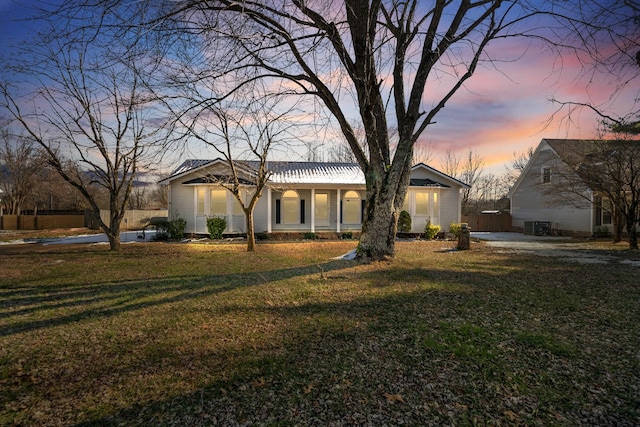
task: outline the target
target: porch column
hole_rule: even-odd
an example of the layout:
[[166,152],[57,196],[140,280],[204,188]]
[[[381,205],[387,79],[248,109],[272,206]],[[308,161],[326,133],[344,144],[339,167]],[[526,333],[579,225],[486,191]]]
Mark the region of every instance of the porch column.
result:
[[591,190],[588,193],[588,199],[591,204],[590,215],[590,225],[589,230],[593,236],[595,231],[595,227],[596,221],[595,215],[597,207],[595,203],[595,199],[594,194]]
[[267,232],[270,233],[272,232],[272,192],[271,187],[267,187]]
[[227,232],[231,234],[234,230],[233,217],[235,197],[231,192],[227,190],[225,194],[226,194],[226,201],[225,199],[226,204]]
[[315,232],[315,190],[313,187],[311,190],[311,207],[310,205],[311,211],[311,233]]
[[[198,207],[198,186],[194,186],[193,189],[194,206],[193,215],[193,231],[194,233],[198,233],[197,225]],[[174,219],[170,216],[169,217],[169,221],[170,220]]]
[[337,200],[336,207],[337,205],[336,212],[336,224],[337,222],[336,232],[340,233],[340,215],[341,211],[340,207],[341,203],[341,190],[337,188]]

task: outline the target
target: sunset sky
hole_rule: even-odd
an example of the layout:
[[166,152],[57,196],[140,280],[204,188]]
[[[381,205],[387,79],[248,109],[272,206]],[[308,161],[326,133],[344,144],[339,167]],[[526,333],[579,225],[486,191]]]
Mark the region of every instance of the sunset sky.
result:
[[[550,102],[551,98],[566,101],[589,103],[598,106],[607,113],[617,117],[625,115],[634,110],[640,87],[638,77],[613,99],[616,78],[606,74],[591,74],[571,56],[560,58],[554,53],[523,40],[519,42],[512,40],[508,43],[490,45],[488,53],[495,57],[506,51],[513,57],[524,55],[516,61],[498,64],[499,72],[488,67],[479,67],[475,74],[436,117],[436,124],[427,128],[420,142],[430,142],[434,151],[432,166],[439,168],[441,155],[449,148],[463,156],[470,147],[483,158],[486,171],[500,174],[515,152],[521,152],[532,146],[536,146],[542,138],[591,138],[596,136],[597,116],[589,110],[575,111],[569,119],[566,108],[554,115],[559,107]],[[16,22],[21,16],[22,7],[10,0],[0,0],[0,48],[5,55],[10,46],[29,36],[33,22]]]

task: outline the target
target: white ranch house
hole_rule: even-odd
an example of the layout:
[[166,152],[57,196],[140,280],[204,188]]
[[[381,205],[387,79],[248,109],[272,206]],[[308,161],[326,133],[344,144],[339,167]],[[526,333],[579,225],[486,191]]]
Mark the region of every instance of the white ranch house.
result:
[[[289,162],[274,161],[267,164],[271,174],[267,185],[254,210],[255,233],[302,232],[328,232],[339,233],[360,231],[365,200],[365,180],[364,175],[357,163]],[[210,217],[224,217],[227,221],[226,234],[245,233],[245,217],[239,205],[231,193],[218,183],[229,177],[229,165],[222,159],[210,160],[187,160],[160,184],[168,185],[169,219],[184,218],[187,223],[185,232],[189,234],[207,234],[206,219]],[[411,181],[404,207],[412,217],[412,232],[422,232],[428,220],[446,230],[451,222],[461,222],[461,190],[470,186],[423,164],[412,167]],[[241,183],[245,186],[243,193],[245,199],[254,188],[252,168],[257,167],[258,162],[237,162],[244,172]]]

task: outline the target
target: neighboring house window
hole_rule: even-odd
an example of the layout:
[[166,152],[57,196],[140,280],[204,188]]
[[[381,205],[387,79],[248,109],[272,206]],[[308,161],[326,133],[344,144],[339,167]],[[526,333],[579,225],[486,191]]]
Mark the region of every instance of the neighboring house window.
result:
[[602,202],[602,224],[604,224],[608,225],[612,224],[612,206],[611,202],[608,198],[604,198]]
[[550,183],[551,181],[551,169],[549,168],[543,168],[542,171],[542,183]]
[[281,218],[281,222],[284,224],[296,224],[300,223],[301,218],[300,207],[300,198],[297,192],[293,190],[288,190],[283,193],[282,197]]
[[361,221],[360,217],[361,213],[362,205],[359,193],[355,191],[347,191],[344,195],[343,199],[342,208],[342,215],[343,213],[342,222],[345,224],[359,224]]
[[611,203],[609,199],[598,196],[594,198],[595,212],[595,226],[612,225],[612,215],[611,213],[612,207]]
[[210,216],[226,216],[226,205],[227,189],[215,189],[210,191]]
[[197,192],[197,214],[200,215],[204,215],[205,213],[205,190],[203,189],[198,189]]

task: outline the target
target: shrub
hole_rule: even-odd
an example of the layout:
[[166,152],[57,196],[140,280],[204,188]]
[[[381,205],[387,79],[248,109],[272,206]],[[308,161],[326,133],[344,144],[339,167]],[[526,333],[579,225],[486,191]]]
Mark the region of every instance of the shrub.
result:
[[217,217],[209,217],[206,221],[208,231],[211,239],[222,239],[224,231],[227,226],[227,222],[225,218]]
[[178,217],[175,220],[169,221],[168,233],[171,239],[175,240],[182,239],[184,235],[184,231],[187,225],[186,220]]
[[450,233],[455,235],[455,236],[457,239],[460,235],[462,229],[462,225],[459,223],[451,222],[449,226],[449,231]]
[[303,239],[308,240],[314,240],[318,239],[318,237],[316,233],[312,232],[305,232],[303,236]]
[[156,235],[154,240],[159,241],[173,240],[177,240],[181,239],[184,235],[184,231],[186,227],[186,220],[178,217],[171,221],[161,221],[156,223]]
[[430,240],[435,238],[440,230],[440,226],[438,225],[432,225],[430,221],[427,221],[427,222],[424,229],[424,238]]
[[348,240],[353,239],[353,233],[350,231],[346,232],[344,232],[342,233],[340,238],[344,240]]
[[169,240],[169,235],[168,231],[169,227],[169,222],[167,221],[161,221],[156,224],[156,233],[154,238],[152,239],[155,241],[165,241]]
[[608,227],[605,225],[596,227],[594,234],[594,235],[596,238],[601,237],[610,237],[610,233]]
[[404,210],[400,212],[400,213],[398,221],[398,232],[407,233],[411,231],[412,220],[410,214],[406,211]]

